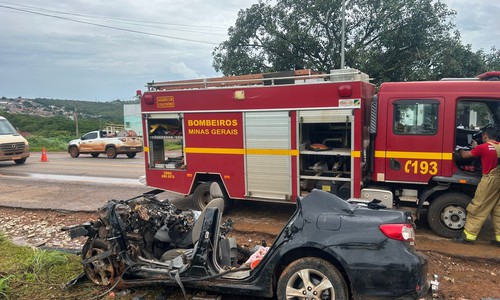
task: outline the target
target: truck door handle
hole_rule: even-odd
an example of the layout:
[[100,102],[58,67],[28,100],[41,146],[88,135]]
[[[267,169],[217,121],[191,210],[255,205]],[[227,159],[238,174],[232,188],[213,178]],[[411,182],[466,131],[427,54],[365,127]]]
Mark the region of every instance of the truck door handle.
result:
[[390,168],[393,170],[399,170],[401,169],[401,165],[400,162],[393,158],[391,158],[390,161]]

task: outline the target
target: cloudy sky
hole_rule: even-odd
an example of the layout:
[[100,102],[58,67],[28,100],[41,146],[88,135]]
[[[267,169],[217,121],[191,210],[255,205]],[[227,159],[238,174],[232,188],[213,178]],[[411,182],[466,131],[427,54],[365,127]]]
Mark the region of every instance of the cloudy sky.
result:
[[[124,0],[0,0],[0,97],[52,98],[103,101],[118,99],[127,100],[134,96],[137,89],[143,89],[146,82],[219,76],[212,68],[212,52],[214,47],[226,39],[227,28],[235,23],[238,11],[249,7],[259,0],[152,0],[146,1]],[[456,23],[464,43],[471,44],[474,50],[482,48],[489,52],[491,46],[500,47],[500,0],[442,0],[457,12]]]

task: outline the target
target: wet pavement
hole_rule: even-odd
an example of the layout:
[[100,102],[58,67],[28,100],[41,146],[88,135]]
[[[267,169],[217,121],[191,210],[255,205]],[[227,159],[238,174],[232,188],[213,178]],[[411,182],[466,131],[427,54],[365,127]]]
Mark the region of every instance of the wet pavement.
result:
[[[83,157],[73,159],[66,153],[48,153],[49,162],[42,162],[37,159],[41,154],[34,152],[25,165],[16,165],[12,162],[0,162],[0,206],[34,209],[47,209],[77,211],[89,211],[93,212],[111,199],[123,200],[131,198],[152,190],[141,183],[139,179],[144,173],[143,161],[141,157],[133,159],[115,159]],[[160,198],[167,199],[179,198],[179,195],[171,193],[162,193]]]

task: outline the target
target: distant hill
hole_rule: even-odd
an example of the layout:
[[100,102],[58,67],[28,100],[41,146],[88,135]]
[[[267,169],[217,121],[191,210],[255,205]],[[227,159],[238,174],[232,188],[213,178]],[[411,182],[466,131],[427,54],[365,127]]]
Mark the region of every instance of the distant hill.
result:
[[17,98],[14,99],[3,97],[0,100],[0,115],[6,117],[20,131],[25,135],[35,135],[48,137],[64,135],[75,136],[76,132],[75,114],[78,121],[79,134],[89,131],[98,129],[106,124],[123,124],[123,105],[126,104],[138,103],[138,101],[124,101],[118,100],[107,102],[78,101],[40,98],[33,99]]

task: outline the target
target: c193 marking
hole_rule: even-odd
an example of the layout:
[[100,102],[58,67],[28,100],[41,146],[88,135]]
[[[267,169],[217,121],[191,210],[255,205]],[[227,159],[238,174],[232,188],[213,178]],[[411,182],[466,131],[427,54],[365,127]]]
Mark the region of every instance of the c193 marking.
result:
[[433,161],[427,162],[429,161],[408,160],[405,165],[404,169],[405,173],[419,174],[424,175],[426,174],[435,175],[438,173],[437,162]]

